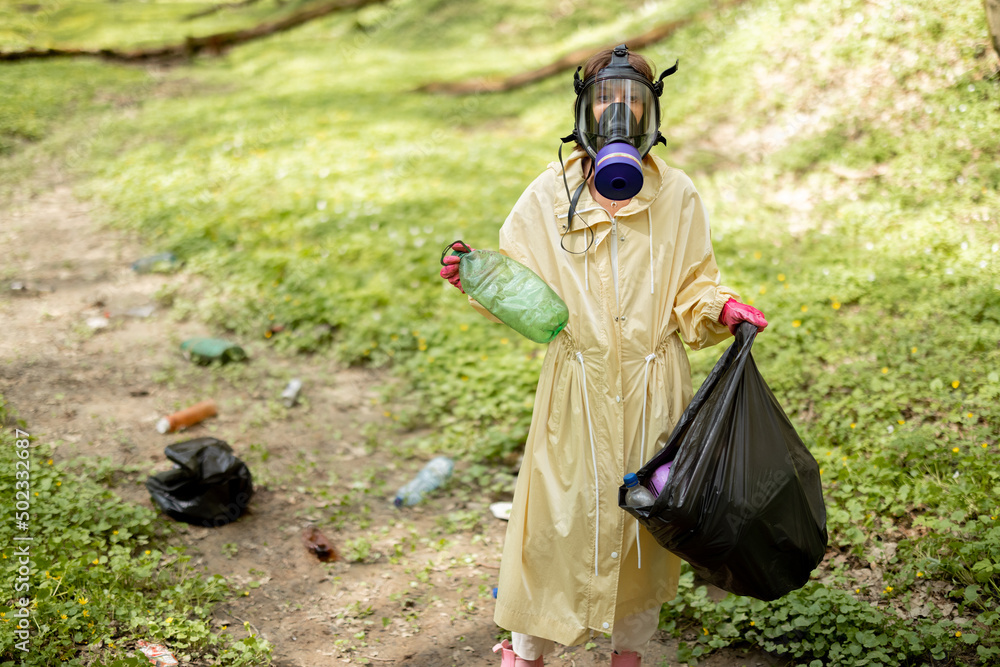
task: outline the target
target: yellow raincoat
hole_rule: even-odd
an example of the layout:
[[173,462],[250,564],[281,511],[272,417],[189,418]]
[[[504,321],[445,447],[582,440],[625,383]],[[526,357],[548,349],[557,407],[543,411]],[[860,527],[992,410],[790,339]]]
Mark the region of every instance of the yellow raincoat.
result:
[[[705,209],[688,176],[650,155],[644,159],[644,183],[641,192],[613,218],[583,189],[571,230],[565,230],[569,205],[560,165],[555,162],[525,190],[500,230],[499,251],[533,269],[565,300],[570,314],[568,326],[549,344],[536,393],[532,419],[504,544],[495,621],[501,627],[575,646],[593,632],[610,632],[617,620],[660,605],[676,595],[680,560],[659,546],[616,502],[624,473],[637,471],[663,444],[693,394],[689,363],[679,335],[694,349],[720,342],[731,334],[718,320],[724,302],[738,295],[720,285]],[[583,181],[583,150],[576,149],[565,165],[570,193]]]

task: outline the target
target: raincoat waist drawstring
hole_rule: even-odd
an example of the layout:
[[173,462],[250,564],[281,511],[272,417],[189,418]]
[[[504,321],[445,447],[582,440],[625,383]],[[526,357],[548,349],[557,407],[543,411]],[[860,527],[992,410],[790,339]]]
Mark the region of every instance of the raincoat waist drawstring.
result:
[[[641,435],[640,458],[640,465],[644,465],[646,461],[645,456],[646,422],[646,411],[648,399],[649,376],[648,371],[649,365],[656,357],[655,353],[650,353],[645,357],[643,391],[643,404],[641,421],[640,425]],[[641,548],[639,538],[639,533],[640,525],[636,518],[636,543],[638,563],[638,569],[641,569]]]
[[585,365],[582,352],[577,351],[576,356],[581,366],[581,372],[582,390],[590,440],[591,449],[594,469],[595,493],[595,524],[594,557],[595,577],[598,576],[598,560],[599,520],[600,516],[599,499],[600,498],[597,461],[596,448],[594,438],[593,426],[591,418],[587,388]]
[[[586,378],[586,369],[582,353],[577,350],[576,355],[581,367],[581,386],[584,402],[584,407],[587,423],[594,471],[595,491],[595,530],[594,555],[595,576],[599,576],[599,525],[600,509],[599,505],[600,493],[596,451]],[[648,398],[649,364],[657,358],[654,352],[645,356],[643,391],[642,421],[640,425],[641,432],[640,461],[645,463],[646,418]],[[638,563],[638,568],[641,569],[641,550],[639,534],[640,526],[636,520],[636,543]]]

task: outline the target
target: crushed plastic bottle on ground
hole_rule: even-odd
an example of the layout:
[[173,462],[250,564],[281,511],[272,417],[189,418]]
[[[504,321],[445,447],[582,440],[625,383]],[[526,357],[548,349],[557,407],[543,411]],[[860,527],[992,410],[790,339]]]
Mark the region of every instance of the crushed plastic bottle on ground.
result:
[[414,479],[399,489],[393,503],[398,507],[415,505],[421,501],[427,493],[443,485],[451,476],[454,466],[453,461],[447,457],[441,456],[433,459],[424,466]]

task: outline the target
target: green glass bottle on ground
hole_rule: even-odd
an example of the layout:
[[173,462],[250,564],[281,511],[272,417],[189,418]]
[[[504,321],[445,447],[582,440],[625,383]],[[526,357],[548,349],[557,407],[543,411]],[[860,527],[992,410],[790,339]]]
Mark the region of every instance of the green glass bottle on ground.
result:
[[[547,343],[554,339],[567,324],[569,315],[566,304],[539,276],[526,266],[498,252],[486,250],[473,250],[460,240],[448,245],[442,257],[449,253],[460,256],[459,275],[464,291],[505,324],[534,342]],[[467,250],[452,249],[458,243]]]

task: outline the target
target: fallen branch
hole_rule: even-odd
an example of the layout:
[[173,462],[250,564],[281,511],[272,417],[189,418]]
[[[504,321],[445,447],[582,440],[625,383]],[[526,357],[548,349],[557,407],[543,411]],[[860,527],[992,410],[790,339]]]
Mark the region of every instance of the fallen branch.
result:
[[183,21],[191,21],[211,15],[223,10],[243,8],[254,4],[260,0],[242,0],[239,2],[223,3],[215,5],[206,9],[183,16]]
[[483,93],[505,92],[529,85],[578,66],[595,53],[604,49],[610,49],[619,44],[626,43],[630,49],[638,49],[663,40],[671,36],[678,30],[696,21],[700,21],[721,10],[742,4],[745,0],[734,0],[717,8],[700,12],[688,17],[661,24],[642,34],[623,40],[617,40],[600,46],[578,49],[543,67],[502,79],[480,78],[454,82],[432,82],[420,87],[416,91],[440,94],[457,95]]
[[198,37],[187,37],[183,43],[151,48],[130,50],[108,49],[29,49],[24,51],[0,52],[0,61],[18,61],[22,60],[65,57],[95,57],[110,61],[133,63],[138,62],[187,60],[204,52],[217,55],[234,46],[295,28],[308,22],[339,11],[357,9],[367,5],[381,3],[387,0],[342,0],[305,9],[280,20],[260,24],[250,28]]

